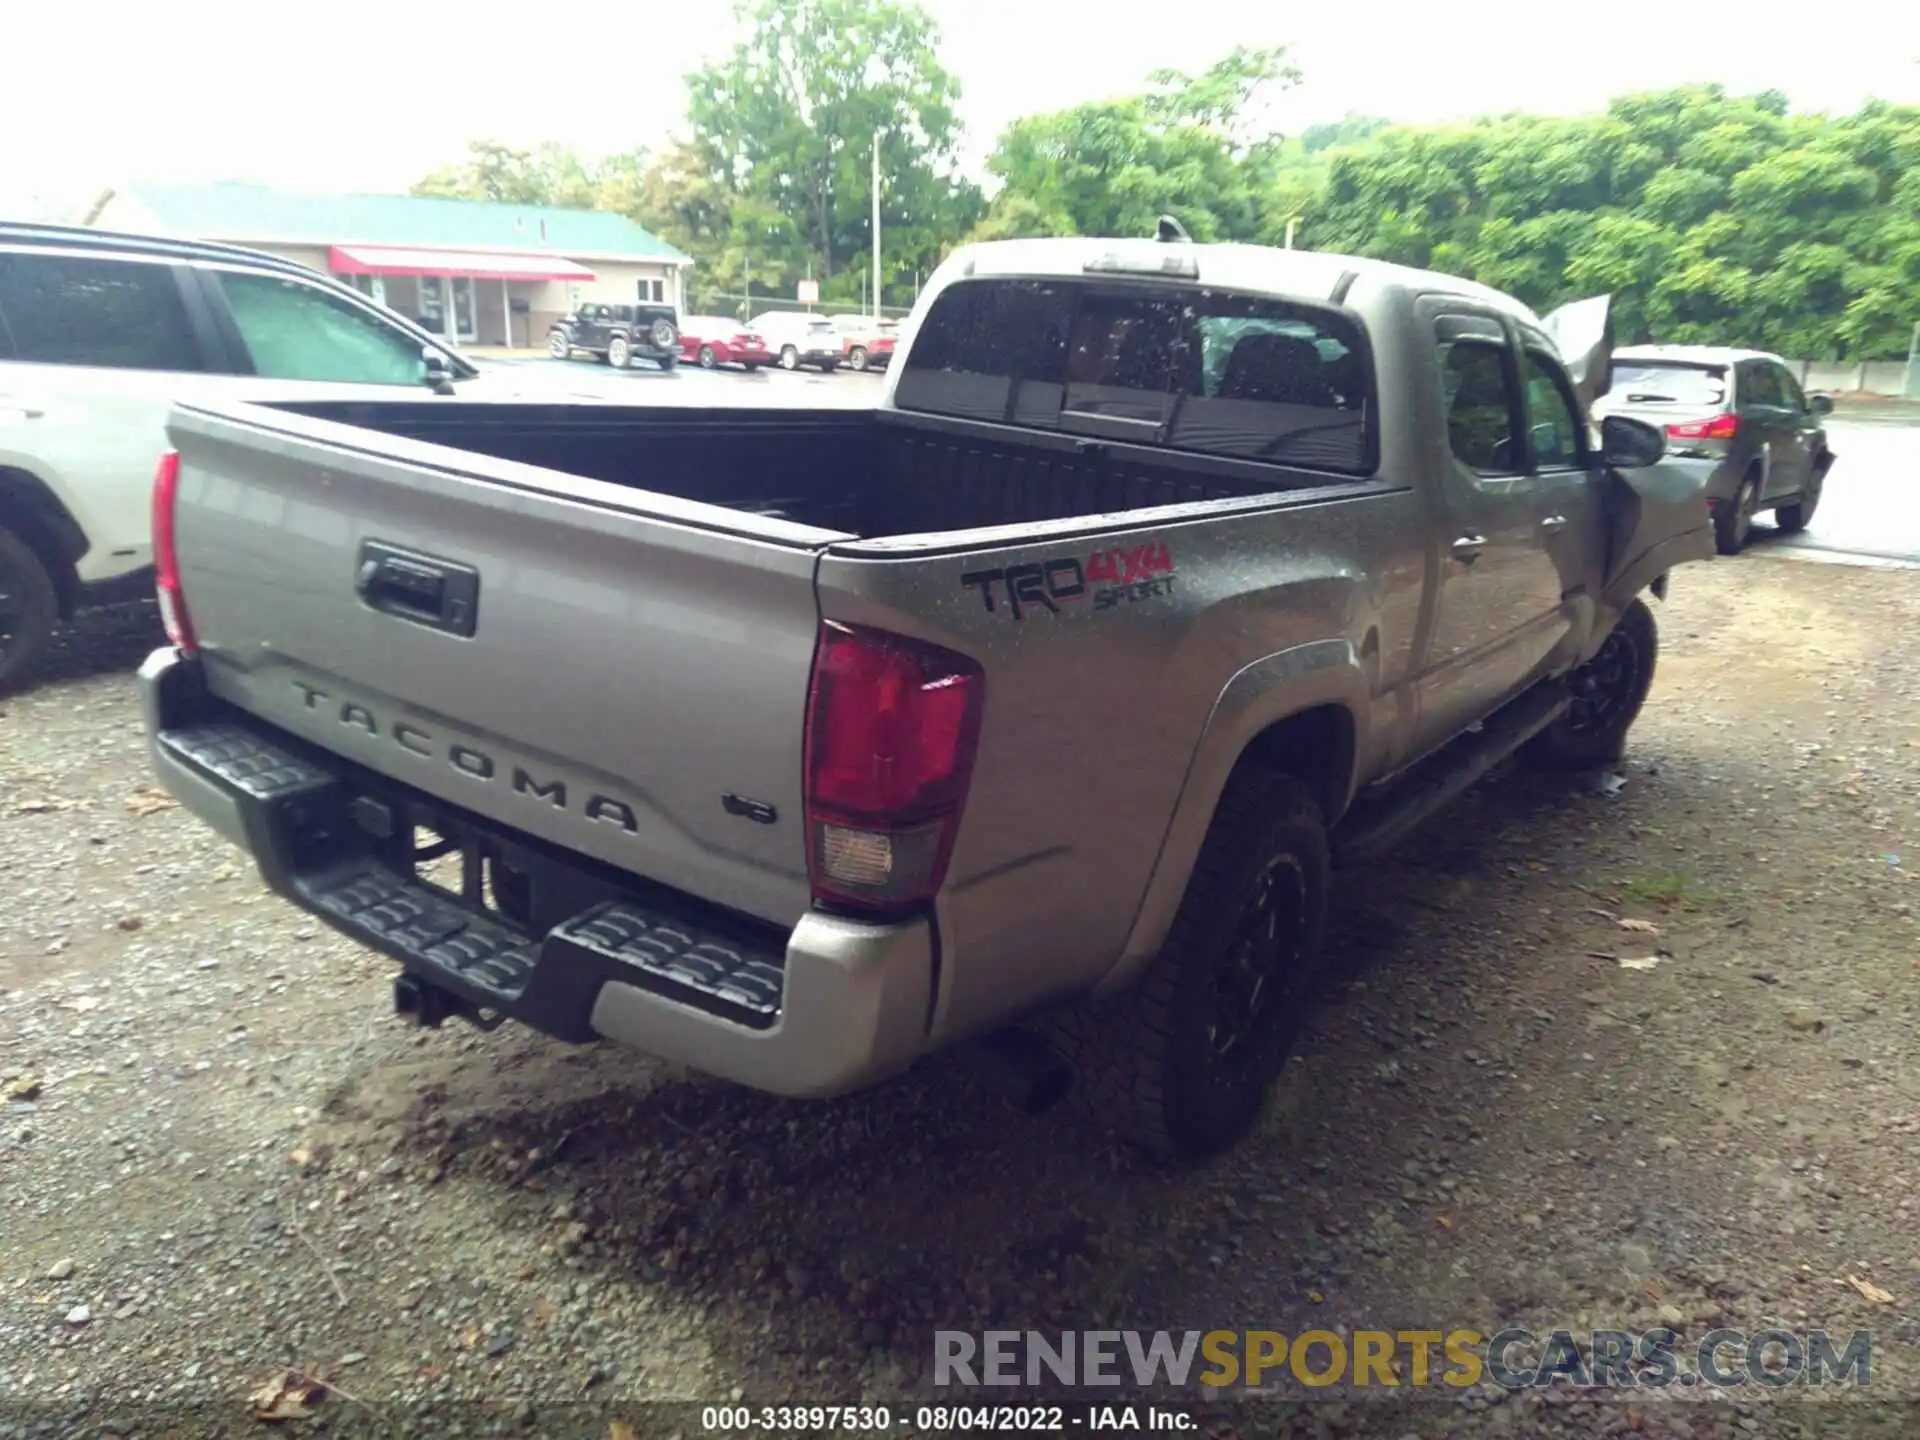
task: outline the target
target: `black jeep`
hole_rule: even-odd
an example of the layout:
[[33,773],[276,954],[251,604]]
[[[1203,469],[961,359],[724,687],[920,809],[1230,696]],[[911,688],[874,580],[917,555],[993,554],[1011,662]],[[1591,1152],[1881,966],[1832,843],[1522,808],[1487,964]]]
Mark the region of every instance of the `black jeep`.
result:
[[680,358],[681,338],[671,305],[587,303],[552,326],[548,336],[549,352],[556,359],[567,359],[577,352],[589,352],[618,369],[626,369],[636,357],[651,360],[663,370],[671,370]]

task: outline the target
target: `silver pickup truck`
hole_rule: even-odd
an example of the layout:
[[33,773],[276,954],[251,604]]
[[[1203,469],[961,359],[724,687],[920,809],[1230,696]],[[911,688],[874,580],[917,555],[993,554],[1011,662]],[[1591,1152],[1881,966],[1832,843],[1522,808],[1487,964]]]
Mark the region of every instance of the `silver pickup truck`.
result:
[[955,1041],[977,1041],[1036,1107],[1077,1079],[1140,1145],[1177,1159],[1217,1152],[1249,1125],[1302,1024],[1331,868],[1375,853],[1514,751],[1575,767],[1615,757],[1651,683],[1656,631],[1641,593],[1714,546],[1697,476],[1659,463],[1660,434],[1626,418],[1593,429],[1585,404],[1606,380],[1606,341],[1570,346],[1516,300],[1453,278],[1333,255],[1157,241],[1041,240],[963,248],[930,281],[878,401],[692,375],[648,389],[670,402],[603,406],[411,399],[180,406],[154,486],[158,583],[172,638],[141,670],[156,767],[175,797],[253,856],[276,892],[397,961],[396,1006],[419,1022],[518,1020],[572,1043],[604,1037],[773,1093],[824,1096],[874,1082]]

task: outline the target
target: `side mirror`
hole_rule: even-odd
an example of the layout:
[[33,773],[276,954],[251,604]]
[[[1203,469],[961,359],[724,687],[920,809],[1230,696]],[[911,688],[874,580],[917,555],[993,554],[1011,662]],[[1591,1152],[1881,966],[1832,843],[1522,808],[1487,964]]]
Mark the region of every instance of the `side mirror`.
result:
[[1663,432],[1651,424],[1625,416],[1614,415],[1605,417],[1601,425],[1602,456],[1607,466],[1616,469],[1638,469],[1658,463],[1666,454],[1666,440]]
[[439,395],[454,395],[454,373],[448,357],[442,352],[430,346],[423,346],[421,351],[423,364],[422,383]]
[[1825,416],[1833,413],[1834,403],[1831,396],[1824,394],[1816,394],[1809,397],[1809,409],[1813,414]]

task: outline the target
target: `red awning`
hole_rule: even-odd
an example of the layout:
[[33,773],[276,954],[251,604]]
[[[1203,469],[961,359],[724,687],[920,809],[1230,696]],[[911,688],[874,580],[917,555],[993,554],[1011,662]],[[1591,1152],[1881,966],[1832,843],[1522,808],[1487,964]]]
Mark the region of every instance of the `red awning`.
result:
[[594,272],[567,259],[545,254],[516,254],[354,245],[329,247],[329,266],[336,274],[425,275],[447,275],[506,280],[591,280]]

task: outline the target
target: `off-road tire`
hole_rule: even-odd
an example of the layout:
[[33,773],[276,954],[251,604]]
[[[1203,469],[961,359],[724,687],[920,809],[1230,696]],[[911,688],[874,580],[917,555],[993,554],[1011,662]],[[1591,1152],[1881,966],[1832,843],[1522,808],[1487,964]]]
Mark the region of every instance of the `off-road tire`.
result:
[[549,331],[548,348],[550,357],[559,360],[571,359],[572,349],[571,339],[565,331],[558,329]]
[[7,694],[26,682],[38,668],[45,655],[59,618],[59,600],[55,583],[37,552],[12,531],[0,526],[0,694]]
[[1715,511],[1714,524],[1716,548],[1719,554],[1729,556],[1740,553],[1750,538],[1752,521],[1758,507],[1761,479],[1761,473],[1756,469],[1744,476],[1732,500]]
[[[1055,1020],[1055,1043],[1076,1071],[1077,1092],[1094,1119],[1158,1160],[1192,1163],[1224,1151],[1252,1127],[1302,1028],[1319,976],[1318,955],[1329,881],[1327,829],[1321,805],[1307,785],[1286,777],[1256,776],[1231,782],[1203,843],[1179,910],[1157,957],[1133,987],[1119,996],[1085,1002]],[[1276,929],[1279,939],[1267,960],[1274,991],[1256,985],[1249,1001],[1256,1015],[1215,988],[1254,973],[1242,957],[1249,923],[1257,930]],[[1270,883],[1284,887],[1285,919],[1272,926],[1255,918]],[[1227,1045],[1246,1045],[1231,1069],[1224,1067],[1220,1032],[1237,1023],[1244,1033]]]
[[656,362],[660,371],[667,372],[674,370],[678,362],[678,355],[671,353],[665,353],[658,357]]
[[1806,528],[1815,514],[1823,491],[1826,473],[1831,461],[1824,454],[1816,463],[1811,472],[1806,490],[1795,501],[1777,506],[1774,513],[1775,525],[1780,532],[1788,534],[1798,533]]
[[606,357],[609,365],[616,369],[627,369],[631,363],[631,346],[625,338],[617,335],[610,338]]
[[1522,752],[1528,761],[1548,770],[1583,769],[1620,760],[1624,753],[1626,737],[1644,704],[1654,676],[1658,655],[1658,630],[1653,614],[1645,599],[1636,599],[1627,609],[1593,658],[1568,678],[1575,695],[1574,705],[1552,725],[1529,741]]

